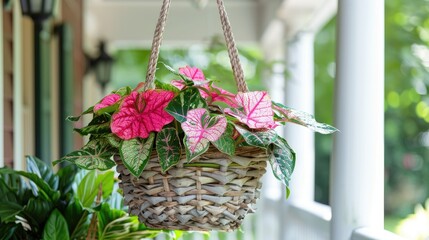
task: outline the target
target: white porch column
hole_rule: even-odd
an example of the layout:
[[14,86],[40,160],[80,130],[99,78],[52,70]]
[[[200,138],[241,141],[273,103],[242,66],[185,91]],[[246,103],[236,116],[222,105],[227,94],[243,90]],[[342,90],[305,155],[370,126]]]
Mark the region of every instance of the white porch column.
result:
[[24,170],[25,153],[23,145],[24,143],[23,139],[24,135],[23,130],[24,129],[23,120],[24,116],[23,111],[23,79],[22,72],[23,68],[22,55],[22,16],[20,4],[20,0],[14,0],[13,5],[13,32],[14,36],[13,57],[14,84],[13,91],[14,100],[13,113],[14,114],[13,119],[14,123],[13,124],[14,132],[13,141],[14,152],[13,156],[14,160],[13,166],[15,170]]
[[[310,32],[299,32],[296,36],[288,45],[287,54],[288,69],[290,76],[286,82],[286,106],[314,114],[314,33]],[[291,193],[290,197],[292,201],[314,201],[314,177],[315,159],[314,136],[314,132],[301,126],[293,124],[287,124],[285,132],[285,137],[288,141],[291,147],[295,150],[297,158],[294,172],[292,176],[291,189]]]
[[[262,196],[257,205],[258,210],[255,217],[256,225],[257,226],[255,239],[282,239],[282,233],[284,226],[285,217],[280,209],[284,208],[285,191],[284,185],[274,177],[271,171],[271,167],[267,167],[267,173],[263,178]],[[263,36],[261,42],[265,60],[270,61],[275,61],[284,62],[285,58],[284,51],[284,33],[285,27],[283,22],[279,20],[273,20],[267,27]],[[285,67],[283,63],[275,63],[268,71],[264,72],[263,78],[266,79],[265,85],[269,91],[272,100],[284,104],[285,86],[285,77],[284,73]],[[284,128],[280,127],[275,129],[279,135],[284,136]]]
[[337,68],[335,96],[335,126],[341,131],[334,136],[334,150],[331,168],[331,202],[332,212],[331,239],[338,240],[350,239],[352,231],[358,227],[366,226],[383,229],[384,201],[384,110],[384,0],[339,0],[337,35]]

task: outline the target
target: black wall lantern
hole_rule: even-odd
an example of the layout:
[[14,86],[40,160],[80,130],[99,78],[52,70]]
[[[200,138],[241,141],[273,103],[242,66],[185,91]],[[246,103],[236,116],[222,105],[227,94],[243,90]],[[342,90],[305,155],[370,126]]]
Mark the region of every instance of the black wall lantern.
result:
[[100,85],[103,94],[105,94],[105,89],[108,83],[110,82],[111,78],[112,68],[114,63],[114,59],[107,53],[106,48],[106,44],[103,40],[99,44],[99,54],[96,58],[90,59],[90,65],[91,69],[95,71],[96,79],[96,80]]
[[44,21],[50,18],[53,14],[55,4],[57,0],[20,0],[22,14],[31,18],[34,24],[34,85],[35,121],[35,155],[45,161],[51,161],[51,126],[52,126],[50,117],[51,113],[51,93],[50,89],[51,87],[50,78],[47,76],[43,76],[43,69],[45,70],[50,68],[49,61],[44,61],[42,54],[42,43],[49,52],[48,48],[50,39],[45,37],[50,35],[48,34],[42,34]]
[[34,22],[42,23],[45,20],[52,16],[55,0],[20,0],[22,13],[23,15],[28,16],[32,18]]

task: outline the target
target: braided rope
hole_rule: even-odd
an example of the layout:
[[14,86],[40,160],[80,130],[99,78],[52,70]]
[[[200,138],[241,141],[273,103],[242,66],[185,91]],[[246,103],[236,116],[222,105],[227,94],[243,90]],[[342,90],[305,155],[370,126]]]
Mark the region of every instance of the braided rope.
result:
[[[227,47],[231,65],[237,86],[239,92],[247,92],[248,88],[244,78],[244,74],[241,65],[237,48],[234,39],[232,32],[231,26],[224,5],[223,0],[217,0],[217,3],[222,27]],[[168,12],[170,6],[171,0],[164,0],[158,20],[154,34],[152,45],[151,53],[146,77],[146,83],[144,86],[144,90],[150,89],[154,87],[154,83],[155,77],[156,67],[159,55],[159,51],[163,36],[163,34],[166,23]]]
[[146,83],[143,90],[147,90],[153,88],[154,86],[155,75],[157,63],[159,55],[159,51],[162,40],[167,18],[168,12],[170,6],[171,0],[164,0],[161,9],[159,18],[156,26],[152,43],[151,53],[146,76]]
[[230,23],[224,5],[223,0],[217,0],[218,8],[222,27],[224,35],[228,50],[230,61],[235,79],[237,86],[239,92],[247,92],[248,88],[244,78],[244,75],[239,58],[237,47],[236,47]]

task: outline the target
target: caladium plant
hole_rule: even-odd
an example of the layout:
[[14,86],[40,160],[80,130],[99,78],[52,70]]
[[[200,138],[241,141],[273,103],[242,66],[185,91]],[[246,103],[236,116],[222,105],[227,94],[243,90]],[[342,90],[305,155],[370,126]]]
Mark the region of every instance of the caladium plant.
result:
[[[120,155],[124,164],[133,175],[137,177],[143,172],[151,156],[156,152],[163,172],[167,171],[183,159],[189,164],[208,150],[211,144],[225,154],[234,155],[236,148],[245,145],[255,146],[266,150],[269,155],[268,160],[276,177],[288,186],[295,164],[295,154],[286,141],[273,128],[289,122],[301,125],[323,134],[329,134],[338,130],[333,127],[316,121],[312,115],[272,102],[266,91],[241,92],[234,94],[218,87],[211,80],[207,79],[199,68],[187,66],[176,71],[170,67],[165,66],[179,78],[168,83],[156,82],[156,89],[142,91],[143,82],[134,89],[125,87],[112,92],[82,114],[92,114],[93,118],[87,126],[75,130],[82,135],[90,135],[90,140],[83,148],[68,154],[56,162],[69,161],[83,168],[105,170],[114,166],[113,155]],[[79,121],[79,116],[67,118],[72,121]]]

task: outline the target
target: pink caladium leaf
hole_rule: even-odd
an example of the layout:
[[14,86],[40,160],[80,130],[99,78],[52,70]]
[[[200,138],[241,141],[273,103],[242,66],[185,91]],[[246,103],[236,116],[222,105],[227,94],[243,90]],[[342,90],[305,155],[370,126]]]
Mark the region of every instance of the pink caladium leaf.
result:
[[104,97],[99,103],[94,106],[94,112],[96,112],[101,109],[104,108],[111,106],[118,102],[121,98],[121,97],[119,94],[113,93]]
[[238,105],[235,99],[236,95],[229,92],[221,88],[214,86],[214,84],[212,84],[210,93],[212,102],[223,102],[227,104],[232,107],[238,107]]
[[124,99],[119,109],[119,111],[112,116],[111,131],[122,139],[129,140],[138,137],[143,138],[147,138],[150,132],[158,132],[167,124],[173,121],[174,118],[164,110],[165,108],[174,96],[173,92],[161,90],[150,90],[140,93],[134,91]]
[[[180,74],[182,74],[194,81],[195,86],[200,87],[200,93],[203,98],[212,100],[210,102],[223,102],[227,104],[232,107],[236,107],[238,106],[235,100],[235,95],[221,88],[217,87],[213,84],[210,84],[206,79],[202,71],[199,68],[187,66],[179,69]],[[186,86],[183,80],[172,80],[171,84],[181,90]]]
[[[227,121],[225,117],[221,115],[214,116],[210,116],[207,109],[201,108],[189,110],[186,117],[186,121],[181,124],[182,128],[186,135],[186,145],[193,158],[199,153],[202,154],[204,150],[207,150],[209,143],[218,140],[225,131],[227,125]],[[191,159],[187,159],[190,161]]]
[[206,79],[203,73],[199,68],[195,67],[186,66],[186,67],[179,68],[179,73],[180,73],[186,76],[195,81],[202,81],[206,80]]
[[263,91],[256,91],[252,92],[241,93],[237,94],[235,99],[238,104],[241,107],[236,109],[226,108],[224,111],[225,113],[235,117],[241,122],[245,124],[250,128],[255,129],[273,129],[278,125],[274,122],[272,106],[270,98],[267,92]]
[[183,80],[173,80],[172,79],[171,84],[180,90],[181,90],[187,85],[185,85]]

